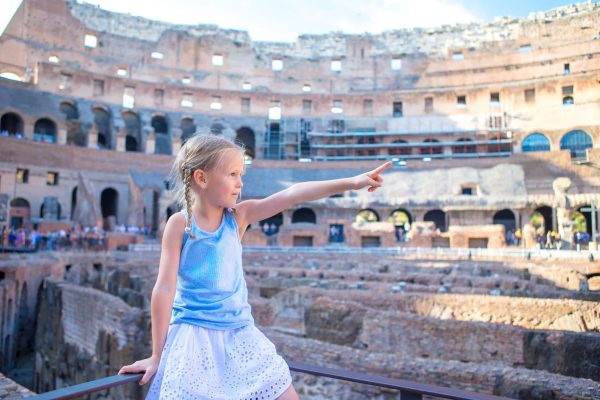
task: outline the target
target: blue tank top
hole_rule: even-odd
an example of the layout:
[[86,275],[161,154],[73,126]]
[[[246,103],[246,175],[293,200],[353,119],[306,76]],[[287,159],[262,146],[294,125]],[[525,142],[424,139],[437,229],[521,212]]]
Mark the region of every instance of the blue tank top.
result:
[[[194,240],[184,233],[184,240],[181,252],[176,289],[170,323],[187,323],[213,329],[235,329],[254,323],[248,299],[248,293],[242,266],[242,246],[240,242],[238,226],[231,208],[225,208],[220,226],[215,232],[202,231],[196,224],[193,215],[191,222],[191,231],[195,236]],[[184,208],[183,213],[187,219],[187,212]]]

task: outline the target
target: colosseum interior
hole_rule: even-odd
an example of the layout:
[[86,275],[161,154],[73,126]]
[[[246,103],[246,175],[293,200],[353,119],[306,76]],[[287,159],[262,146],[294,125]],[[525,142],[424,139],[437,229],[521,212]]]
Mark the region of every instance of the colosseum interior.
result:
[[[116,374],[121,366],[148,355],[150,347],[150,295],[157,275],[161,233],[169,216],[178,211],[165,180],[174,156],[191,135],[220,135],[245,144],[246,170],[242,200],[265,197],[301,181],[334,179],[359,174],[391,159],[384,186],[375,192],[349,191],[296,206],[249,227],[243,237],[245,273],[254,320],[287,360],[517,399],[600,399],[600,253],[597,248],[600,178],[600,3],[588,1],[516,18],[503,17],[487,22],[387,31],[380,34],[303,34],[291,43],[253,41],[248,32],[209,25],[179,25],[113,12],[73,0],[24,0],[0,38],[0,178],[0,225],[51,232],[77,225],[107,231],[105,251],[51,250],[0,253],[0,398],[20,398]],[[293,372],[294,385],[301,399],[401,399],[398,391]],[[124,384],[89,398],[141,399],[149,387]],[[548,232],[559,234],[557,250],[544,249]],[[147,227],[148,235],[123,231],[122,227]],[[276,233],[265,235],[265,222]]]

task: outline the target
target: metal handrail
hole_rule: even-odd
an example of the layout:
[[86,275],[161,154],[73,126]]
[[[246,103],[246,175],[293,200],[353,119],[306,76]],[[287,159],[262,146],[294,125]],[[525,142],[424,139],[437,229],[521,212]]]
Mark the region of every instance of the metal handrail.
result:
[[137,373],[135,374],[119,374],[67,387],[51,391],[30,397],[30,399],[43,400],[54,400],[73,399],[81,397],[85,395],[127,383],[137,381],[143,377],[143,373]]
[[298,362],[288,362],[291,371],[326,377],[369,385],[398,390],[401,391],[401,400],[421,400],[423,395],[428,395],[447,399],[460,400],[509,400],[509,398],[505,397],[454,389],[419,383],[412,381],[390,378],[355,372],[324,367],[320,367]]
[[[423,395],[427,395],[454,400],[510,400],[510,398],[431,385],[406,380],[396,379],[350,371],[312,365],[300,362],[288,362],[290,371],[308,374],[368,385],[386,388],[400,391],[402,400],[421,400]],[[40,394],[30,398],[37,400],[55,400],[72,399],[110,388],[139,380],[144,375],[141,373],[116,375]]]

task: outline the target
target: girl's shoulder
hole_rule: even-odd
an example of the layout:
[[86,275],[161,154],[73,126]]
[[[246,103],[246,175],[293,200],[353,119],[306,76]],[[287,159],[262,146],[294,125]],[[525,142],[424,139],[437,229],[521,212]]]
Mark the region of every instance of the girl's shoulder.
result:
[[167,221],[167,225],[174,225],[178,228],[184,229],[186,220],[186,215],[183,210],[175,213],[170,216]]

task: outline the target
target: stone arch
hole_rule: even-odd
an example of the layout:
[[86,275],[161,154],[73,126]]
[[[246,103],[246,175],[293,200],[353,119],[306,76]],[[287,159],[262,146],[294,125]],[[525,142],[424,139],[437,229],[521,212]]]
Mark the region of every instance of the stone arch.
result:
[[11,225],[18,228],[18,227],[22,226],[24,222],[30,220],[31,216],[31,209],[29,201],[22,197],[13,198],[10,202],[10,212],[9,216]]
[[180,124],[180,128],[182,132],[181,135],[181,143],[183,144],[191,137],[196,133],[197,128],[193,118],[189,117],[185,117],[181,119]]
[[8,112],[3,114],[0,120],[0,132],[7,132],[9,136],[15,136],[24,135],[24,126],[23,119],[18,113],[12,112]]
[[506,233],[511,230],[515,231],[517,227],[516,218],[514,213],[509,209],[504,209],[495,213],[493,217],[493,224],[499,224],[504,225]]
[[118,208],[119,194],[117,190],[111,187],[104,189],[101,193],[100,199],[101,213],[102,213],[104,229],[107,230],[113,230],[118,222]]
[[586,132],[582,130],[572,130],[563,136],[560,141],[560,150],[570,150],[572,158],[576,159],[585,158],[586,156],[586,150],[593,147],[593,142],[591,136]]
[[78,109],[76,103],[70,100],[63,100],[60,104],[59,108],[61,112],[65,115],[65,119],[68,120],[74,120],[79,118],[79,114]]
[[87,138],[82,128],[82,124],[79,120],[79,111],[75,102],[68,100],[63,100],[60,104],[59,108],[61,112],[65,116],[67,132],[67,144],[79,146],[86,146]]
[[19,197],[18,197],[11,200],[10,205],[12,207],[25,207],[29,208],[30,207],[30,203],[26,199]]
[[408,211],[404,209],[396,209],[389,214],[391,215],[387,218],[388,222],[392,223],[397,226],[404,226],[407,222],[410,226],[411,225],[413,220],[412,216],[409,211]]
[[151,120],[151,125],[154,129],[155,137],[155,154],[166,154],[170,155],[172,153],[171,148],[171,141],[170,139],[168,121],[164,115],[154,115]]
[[564,96],[563,99],[563,105],[566,106],[572,106],[574,103],[574,98],[571,96]]
[[552,207],[546,206],[542,206],[535,209],[530,218],[529,222],[536,230],[542,227],[545,233],[553,229],[554,213]]
[[452,153],[455,154],[465,154],[476,153],[476,145],[472,144],[469,144],[469,142],[473,142],[473,140],[469,138],[458,138],[460,139],[456,140],[457,144],[452,145]]
[[[591,207],[588,203],[587,205],[583,205],[577,208],[577,212],[581,214],[583,217],[585,221],[585,229],[583,230],[582,231],[592,235],[592,216],[591,211],[583,211],[582,209],[586,208],[588,209]],[[596,229],[598,229],[598,227],[596,224]]]
[[551,150],[551,146],[550,141],[548,137],[542,133],[535,132],[526,136],[521,145],[522,152],[542,152]]
[[114,144],[111,126],[111,114],[108,108],[104,106],[100,105],[95,105],[92,109],[94,117],[94,123],[97,133],[97,147],[103,149],[114,149]]
[[[61,215],[62,209],[60,204],[55,196],[49,196],[45,197],[42,203],[40,207],[40,217],[44,219],[57,220],[61,220]],[[47,203],[51,206],[49,212],[46,208]],[[53,207],[53,204],[55,204],[56,208]]]
[[125,127],[125,151],[132,152],[138,152],[142,151],[141,140],[141,121],[138,114],[132,111],[126,111],[122,113],[122,117]]
[[379,214],[374,210],[370,208],[366,208],[359,211],[356,216],[356,222],[377,222],[381,221]]
[[292,223],[311,223],[316,224],[316,215],[314,211],[312,209],[304,207],[305,208],[300,208],[294,211],[292,215]]
[[57,126],[55,122],[51,119],[47,118],[40,118],[35,122],[34,127],[34,140],[42,141],[45,142],[56,143],[57,139]]
[[[427,155],[442,154],[443,150],[441,146],[435,146],[432,145],[428,146],[424,146],[420,147],[420,154],[423,155]],[[423,143],[428,144],[439,143],[439,140],[432,138],[428,138],[423,141]]]
[[424,216],[424,221],[432,222],[435,224],[436,228],[440,229],[441,232],[445,232],[447,230],[446,213],[439,209],[435,209],[427,212]]
[[255,159],[255,134],[253,130],[247,127],[240,127],[236,132],[236,136],[235,140],[240,143],[245,147],[245,156],[250,159]]

